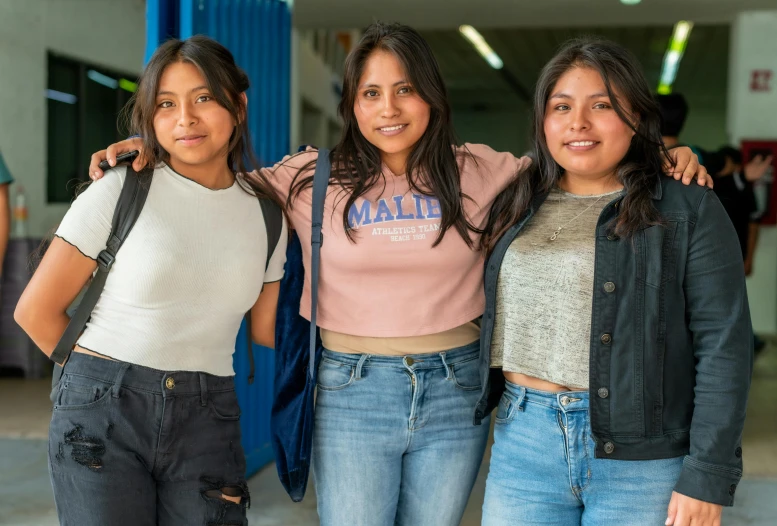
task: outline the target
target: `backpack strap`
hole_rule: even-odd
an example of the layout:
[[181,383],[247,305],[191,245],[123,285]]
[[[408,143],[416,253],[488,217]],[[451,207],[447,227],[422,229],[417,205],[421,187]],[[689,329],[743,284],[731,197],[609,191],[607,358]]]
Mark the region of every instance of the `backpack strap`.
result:
[[[283,219],[283,210],[273,201],[266,198],[259,198],[259,202],[261,207],[266,231],[267,247],[267,255],[265,265],[265,273],[267,270],[272,257],[276,249],[282,233]],[[246,331],[247,351],[249,362],[249,368],[248,383],[253,384],[255,373],[255,359],[253,353],[253,343],[251,329],[251,312],[250,310],[245,314],[246,326]]]
[[309,379],[315,379],[317,326],[316,322],[319,274],[320,268],[320,251],[323,241],[322,227],[324,210],[324,206],[331,168],[328,149],[322,148],[318,150],[318,157],[314,174],[313,183],[312,210],[312,225],[311,242],[312,246],[311,269],[311,303],[309,353]]
[[61,366],[66,361],[84,328],[102,292],[109,273],[119,250],[129,234],[142,210],[149,191],[153,170],[148,168],[137,173],[128,165],[123,186],[113,216],[111,233],[106,247],[97,257],[97,271],[75,312],[71,318],[67,327],[50,357],[52,361]]

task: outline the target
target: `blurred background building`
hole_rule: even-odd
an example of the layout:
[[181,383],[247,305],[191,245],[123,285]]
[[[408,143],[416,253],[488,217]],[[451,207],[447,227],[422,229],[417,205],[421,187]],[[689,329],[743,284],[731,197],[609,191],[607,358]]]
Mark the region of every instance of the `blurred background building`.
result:
[[[0,0],[0,163],[15,180],[8,195],[14,218],[0,289],[0,524],[56,524],[46,470],[45,436],[50,412],[47,385],[48,364],[14,324],[12,310],[28,276],[25,263],[30,251],[62,218],[78,184],[87,180],[89,155],[128,133],[118,120],[147,57],[166,37],[206,33],[228,46],[251,78],[250,107],[256,151],[267,165],[304,144],[331,146],[337,141],[341,127],[336,114],[344,59],[365,26],[374,20],[397,21],[418,28],[434,49],[449,89],[456,128],[461,142],[479,142],[520,155],[532,148],[528,140],[531,98],[539,70],[565,40],[579,35],[597,35],[622,43],[636,54],[656,92],[684,94],[690,112],[680,140],[711,152],[727,144],[747,152],[777,150],[777,3],[770,0],[271,0]],[[748,284],[754,327],[768,345],[758,360],[745,439],[746,484],[739,489],[737,509],[728,511],[726,524],[775,524],[777,479],[777,237],[772,182],[774,168],[754,188],[761,214],[760,238]],[[265,378],[241,393],[244,418],[252,474],[272,460],[266,436],[273,352],[257,348]],[[312,493],[302,505],[294,505],[278,490],[272,465],[253,479],[252,524],[316,524]],[[482,483],[473,495],[466,524],[478,524]]]

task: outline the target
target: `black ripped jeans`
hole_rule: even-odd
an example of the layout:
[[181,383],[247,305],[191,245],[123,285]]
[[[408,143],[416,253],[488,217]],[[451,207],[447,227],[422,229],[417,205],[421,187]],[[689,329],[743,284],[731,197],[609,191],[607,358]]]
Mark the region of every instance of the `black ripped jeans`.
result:
[[[246,510],[250,502],[245,477],[245,462],[239,424],[240,412],[232,378],[194,372],[166,372],[118,361],[113,361],[72,352],[59,383],[52,392],[54,406],[49,435],[49,466],[59,520],[62,526],[112,526],[247,525]],[[238,505],[225,497],[241,497]]]

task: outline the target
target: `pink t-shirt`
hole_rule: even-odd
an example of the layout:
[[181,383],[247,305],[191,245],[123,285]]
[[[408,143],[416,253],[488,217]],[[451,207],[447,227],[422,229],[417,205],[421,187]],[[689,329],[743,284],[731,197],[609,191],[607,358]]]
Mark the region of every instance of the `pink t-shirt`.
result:
[[[417,194],[411,190],[405,176],[395,176],[383,165],[386,186],[379,184],[354,204],[348,214],[349,224],[355,228],[353,244],[346,235],[341,220],[347,197],[338,185],[330,185],[325,202],[319,288],[318,325],[325,329],[351,335],[377,337],[402,337],[434,334],[457,327],[480,316],[484,310],[483,272],[484,258],[481,252],[470,249],[455,229],[449,229],[439,245],[432,248],[439,232],[441,208],[437,199]],[[461,190],[473,200],[464,200],[465,211],[474,225],[482,225],[495,198],[530,161],[527,157],[518,158],[509,153],[496,152],[487,146],[467,144],[465,148],[476,157],[462,156]],[[289,217],[300,238],[306,274],[300,314],[309,320],[310,308],[310,283],[312,188],[307,188],[294,201]],[[318,157],[315,149],[285,158],[273,167],[262,170],[283,199],[287,199],[292,181],[301,167]]]

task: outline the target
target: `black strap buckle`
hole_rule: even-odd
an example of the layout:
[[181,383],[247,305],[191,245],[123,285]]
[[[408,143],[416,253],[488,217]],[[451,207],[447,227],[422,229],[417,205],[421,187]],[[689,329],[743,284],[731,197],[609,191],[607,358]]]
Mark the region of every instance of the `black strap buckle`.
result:
[[99,254],[97,258],[97,262],[100,269],[106,272],[110,271],[111,268],[115,261],[115,257],[109,252],[106,250],[102,250]]

